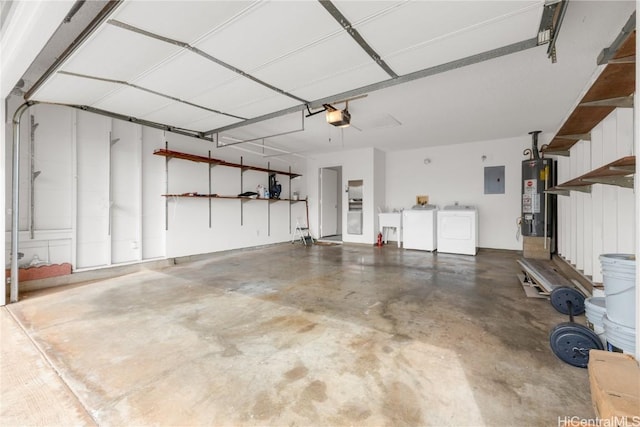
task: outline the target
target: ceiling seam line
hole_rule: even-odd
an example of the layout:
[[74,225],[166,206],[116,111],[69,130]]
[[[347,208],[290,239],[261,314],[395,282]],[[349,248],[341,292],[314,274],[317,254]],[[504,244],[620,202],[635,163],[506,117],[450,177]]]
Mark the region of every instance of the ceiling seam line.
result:
[[241,76],[251,80],[277,93],[296,100],[303,103],[309,103],[304,99],[296,96],[284,90],[274,86],[236,67],[216,58],[201,50],[184,42],[159,35],[139,28],[111,18],[107,23],[123,29],[137,33],[141,35],[161,41],[166,43],[175,45],[192,52],[233,72]]
[[397,78],[398,76],[382,58],[364,39],[348,20],[330,0],[319,0],[319,2],[326,10],[341,26],[362,49],[372,58],[374,62],[388,74],[391,78]]
[[241,120],[247,120],[247,118],[238,116],[213,109],[183,100],[179,98],[168,95],[137,85],[125,81],[100,77],[65,71],[62,70],[57,73],[65,75],[93,80],[108,82],[130,87],[156,95],[197,108],[229,117]]
[[384,9],[382,9],[357,21],[351,24],[357,27],[369,23],[396,10],[401,7],[405,6],[411,2],[411,0],[403,0],[399,3],[396,3]]
[[385,55],[386,60],[387,59],[393,58],[399,55],[420,49],[443,41],[450,38],[466,34],[472,31],[477,30],[488,25],[497,23],[529,11],[538,6],[532,5],[504,14],[500,16],[484,20],[448,33],[439,35],[439,36],[413,44]]
[[[355,89],[312,101],[308,105],[312,108],[317,108],[325,104],[329,104],[341,99],[349,98],[426,77],[467,66],[537,47],[537,37],[532,38],[480,53],[425,69],[417,71],[394,78],[375,83]],[[299,111],[307,107],[305,105],[299,105],[272,113],[250,119],[245,122],[234,124],[211,130],[205,131],[204,135],[210,135],[263,121]]]
[[216,144],[216,148],[220,148],[228,146],[236,145],[244,143],[249,143],[261,140],[264,142],[265,139],[292,134],[292,133],[303,132],[305,129],[305,120],[304,113],[305,112],[301,111],[301,128],[274,134],[262,136],[254,138],[243,140],[237,140],[232,143],[225,143],[224,145],[220,145],[220,138],[224,139],[224,136],[220,137],[217,134],[215,140]]

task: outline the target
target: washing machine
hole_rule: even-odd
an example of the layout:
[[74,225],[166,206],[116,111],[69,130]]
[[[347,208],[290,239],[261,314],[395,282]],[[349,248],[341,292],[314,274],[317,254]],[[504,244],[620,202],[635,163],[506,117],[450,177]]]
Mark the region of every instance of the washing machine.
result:
[[438,213],[437,220],[437,230],[438,252],[469,255],[476,255],[478,244],[478,216],[477,209],[473,206],[454,205],[450,206],[446,206]]
[[436,205],[427,205],[423,206],[416,206],[412,209],[406,209],[402,211],[402,237],[404,249],[410,249],[430,251],[436,250],[437,246],[436,221],[438,209]]

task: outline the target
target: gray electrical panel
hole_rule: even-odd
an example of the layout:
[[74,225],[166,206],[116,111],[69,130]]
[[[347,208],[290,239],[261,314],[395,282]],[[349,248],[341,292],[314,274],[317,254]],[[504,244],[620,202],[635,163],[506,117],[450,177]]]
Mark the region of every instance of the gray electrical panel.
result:
[[505,194],[505,166],[494,166],[492,167],[484,167],[484,194]]

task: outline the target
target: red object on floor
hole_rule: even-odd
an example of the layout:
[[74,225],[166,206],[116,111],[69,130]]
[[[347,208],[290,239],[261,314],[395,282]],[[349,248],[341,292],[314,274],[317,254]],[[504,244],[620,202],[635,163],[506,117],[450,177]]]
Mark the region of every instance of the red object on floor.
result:
[[[18,281],[27,281],[59,276],[71,274],[71,264],[67,263],[57,264],[47,265],[19,268],[18,273]],[[6,277],[10,277],[11,273],[10,269],[5,269]]]
[[383,245],[382,238],[382,233],[378,233],[377,240],[377,246],[380,247]]

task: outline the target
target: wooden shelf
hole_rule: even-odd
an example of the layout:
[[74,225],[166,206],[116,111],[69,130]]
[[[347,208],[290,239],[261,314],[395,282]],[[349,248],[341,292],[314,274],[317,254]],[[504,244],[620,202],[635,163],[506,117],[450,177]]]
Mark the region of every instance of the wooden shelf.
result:
[[292,199],[284,199],[282,198],[278,199],[256,198],[244,196],[226,196],[214,194],[185,193],[183,194],[163,194],[162,197],[175,198],[192,198],[215,199],[228,199],[248,201],[258,201],[281,202],[290,202],[294,203],[299,202],[306,202],[306,199],[300,199],[296,200]]
[[549,154],[567,155],[570,148],[580,140],[590,139],[590,131],[616,108],[621,107],[632,107],[635,88],[635,38],[636,32],[634,29],[623,42],[607,64],[605,68],[578,104],[547,147],[543,151]]
[[592,185],[597,183],[618,186],[626,188],[633,188],[636,162],[635,156],[627,156],[596,169],[578,177],[547,190],[548,193],[563,195],[568,195],[570,191],[590,192]]
[[[291,212],[293,204],[299,202],[307,203],[306,199],[301,200],[274,198],[259,198],[250,196],[230,195],[220,195],[213,193],[212,182],[212,166],[222,166],[236,168],[240,169],[240,194],[246,194],[252,192],[244,192],[243,178],[246,171],[254,171],[272,174],[278,174],[287,176],[289,183],[289,194],[291,194],[291,180],[302,175],[291,172],[291,168],[287,171],[275,170],[271,169],[269,162],[267,168],[245,165],[240,157],[240,163],[236,163],[210,157],[212,156],[210,150],[207,157],[181,152],[169,150],[167,144],[165,149],[158,149],[152,154],[165,157],[166,166],[165,171],[168,184],[168,163],[172,158],[207,164],[208,164],[209,174],[208,182],[209,188],[208,190],[209,194],[201,194],[196,192],[192,192],[179,194],[162,194],[165,199],[165,206],[172,198],[199,198],[208,200],[209,216],[209,226],[211,229],[212,223],[212,199],[242,200],[239,206],[240,210],[240,226],[244,225],[244,203],[254,201],[267,201],[267,217],[268,229],[267,234],[271,236],[271,204],[279,202],[287,202],[289,214],[289,230],[291,233]],[[168,224],[168,217],[166,213],[165,223]]]
[[170,158],[174,158],[196,162],[209,164],[214,166],[218,165],[223,166],[239,168],[243,170],[250,170],[285,175],[294,178],[301,176],[302,175],[286,171],[275,170],[254,166],[244,165],[237,163],[229,162],[224,160],[212,158],[164,149],[156,149],[153,154]]
[[215,194],[209,194],[187,193],[182,194],[163,194],[162,197],[181,198],[202,198],[211,199],[215,198],[220,199],[250,199],[249,197],[233,196],[222,196]]

